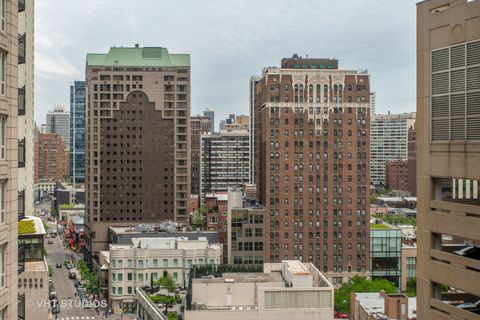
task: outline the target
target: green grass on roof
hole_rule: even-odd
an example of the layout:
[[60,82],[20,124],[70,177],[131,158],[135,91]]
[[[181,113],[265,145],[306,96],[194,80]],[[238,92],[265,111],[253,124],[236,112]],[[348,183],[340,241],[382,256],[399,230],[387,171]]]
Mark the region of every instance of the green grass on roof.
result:
[[20,220],[18,223],[18,234],[22,235],[25,234],[33,234],[36,232],[35,225],[34,221],[30,220]]
[[389,229],[391,228],[383,224],[376,224],[372,223],[371,225],[370,223],[370,228],[373,229]]

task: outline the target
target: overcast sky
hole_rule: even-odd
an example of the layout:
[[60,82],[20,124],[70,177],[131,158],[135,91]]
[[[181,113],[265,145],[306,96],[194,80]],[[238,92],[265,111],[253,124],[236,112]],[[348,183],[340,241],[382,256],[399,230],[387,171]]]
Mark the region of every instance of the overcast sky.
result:
[[136,42],[143,46],[166,46],[171,53],[191,53],[192,73],[192,114],[201,113],[206,106],[216,111],[216,122],[226,117],[228,113],[248,114],[248,83],[251,75],[260,73],[264,66],[278,66],[282,57],[290,57],[294,52],[303,56],[337,58],[341,69],[368,69],[371,76],[371,89],[377,93],[377,112],[403,112],[415,110],[415,0],[344,0],[340,1],[304,0],[287,1],[283,0],[178,0],[174,1],[154,0],[40,0],[36,2],[35,23],[35,117],[37,124],[45,123],[45,113],[57,104],[69,105],[69,83],[74,80],[84,80],[86,52],[106,53],[111,46],[133,46]]

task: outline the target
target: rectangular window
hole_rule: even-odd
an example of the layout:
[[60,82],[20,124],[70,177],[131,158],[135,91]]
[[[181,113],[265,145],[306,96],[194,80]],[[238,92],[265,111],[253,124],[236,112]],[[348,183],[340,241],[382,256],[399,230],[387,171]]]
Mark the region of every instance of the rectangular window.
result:
[[178,273],[177,272],[173,272],[173,280],[176,282],[178,278]]
[[192,267],[192,259],[187,259],[187,266],[188,268]]
[[118,268],[122,268],[123,266],[123,260],[117,260],[117,264]]
[[164,269],[166,267],[168,267],[168,259],[163,259],[163,265]]
[[159,280],[158,279],[158,273],[152,273],[151,276],[153,281]]
[[123,293],[123,287],[118,287],[117,289],[117,293],[118,295],[122,295]]
[[112,287],[112,291],[111,289],[112,293],[112,295],[115,295],[116,293],[115,287]]
[[132,288],[133,287],[129,286],[127,288],[127,294],[132,294],[133,290],[132,292]]
[[25,11],[25,0],[19,0],[18,3],[18,12],[22,12]]
[[0,69],[1,67],[0,74],[0,95],[5,95],[6,93],[6,64],[7,54],[3,51],[0,50]]
[[6,246],[4,245],[0,247],[0,288],[4,288],[5,286],[6,278],[5,280],[6,274],[6,255],[5,250],[6,252]]
[[128,259],[127,261],[127,265],[129,268],[133,267],[133,264],[132,259]]
[[26,110],[25,93],[25,86],[22,86],[24,87],[18,89],[18,114],[19,116],[24,115],[26,114]]
[[6,118],[4,117],[0,117],[0,160],[5,160],[6,154]]
[[114,273],[112,273],[112,282],[115,282],[116,280],[116,274]]
[[127,273],[127,279],[128,281],[132,281],[132,273]]
[[158,259],[153,259],[153,267],[158,267]]
[[138,274],[137,277],[137,281],[139,282],[143,282],[143,274]]
[[1,29],[2,32],[5,32],[6,28],[6,0],[0,0],[0,7],[1,5],[0,11]]
[[120,272],[117,276],[117,281],[123,281],[123,274],[121,273]]
[[6,182],[4,181],[0,181],[0,224],[6,223],[5,222],[5,198]]
[[142,260],[138,260],[138,262],[137,263],[139,268],[144,268],[144,261]]
[[178,267],[178,259],[174,259],[173,261],[173,265],[174,267]]
[[23,139],[18,141],[18,167],[25,167],[25,144],[26,142],[24,137]]
[[23,191],[18,192],[18,216],[19,218],[23,218],[25,214],[25,190],[21,190]]
[[25,63],[26,45],[26,35],[25,33],[21,35],[18,35],[18,64],[22,64]]

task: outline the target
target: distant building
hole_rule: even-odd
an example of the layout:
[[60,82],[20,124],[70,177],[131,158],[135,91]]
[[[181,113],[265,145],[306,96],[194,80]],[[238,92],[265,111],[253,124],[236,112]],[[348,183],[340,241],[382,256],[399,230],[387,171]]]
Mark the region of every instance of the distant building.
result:
[[407,296],[400,294],[387,294],[383,292],[365,293],[351,292],[350,311],[350,320],[417,320],[417,302],[416,298],[408,298]]
[[38,177],[39,181],[63,181],[69,176],[69,162],[68,149],[66,149],[64,138],[60,134],[54,133],[38,134]]
[[253,320],[262,319],[266,320],[285,319],[333,319],[334,314],[333,297],[333,287],[321,272],[312,263],[303,263],[297,260],[284,260],[279,263],[264,263],[263,273],[222,273],[221,276],[216,275],[199,274],[192,280],[191,297],[187,297],[187,304],[185,312],[185,319],[192,320],[211,320],[236,319]]
[[191,194],[196,195],[200,195],[200,136],[203,134],[212,133],[211,128],[212,126],[210,117],[203,116],[190,116],[191,136]]
[[80,184],[75,184],[75,185],[67,183],[62,183],[57,181],[55,188],[54,195],[54,207],[58,209],[61,205],[81,204],[85,205],[86,201],[85,189],[84,185]]
[[401,291],[403,292],[407,291],[407,285],[411,279],[416,279],[417,275],[417,251],[416,240],[411,240],[407,241],[402,239],[401,255],[401,259],[402,263],[401,268]]
[[414,127],[416,115],[413,111],[412,113],[396,114],[376,114],[372,116],[370,130],[370,148],[371,156],[370,167],[371,183],[376,186],[379,185],[385,185],[386,181],[385,166],[387,162],[402,159],[407,159],[408,155],[408,132],[409,128]]
[[136,288],[148,286],[153,282],[162,277],[165,271],[172,278],[176,285],[186,287],[191,267],[195,265],[221,265],[222,250],[220,244],[209,244],[206,238],[201,238],[194,240],[180,237],[176,238],[140,238],[132,238],[130,245],[109,244],[109,251],[102,251],[100,260],[102,270],[108,270],[109,305],[113,306],[114,313],[132,313],[136,310],[135,293]]
[[181,237],[190,240],[197,240],[201,238],[206,238],[209,244],[215,244],[220,242],[219,239],[218,232],[214,231],[196,231],[191,228],[184,227],[172,222],[173,223],[148,224],[144,224],[126,227],[109,227],[108,232],[108,242],[111,244],[131,244],[132,238],[176,238]]
[[75,81],[70,87],[70,176],[73,182],[78,183],[84,183],[85,179],[85,134],[86,130],[85,123],[85,93],[85,81]]
[[249,134],[248,129],[234,129],[230,130],[222,130],[218,133],[208,134],[201,135],[201,149],[200,182],[202,195],[209,193],[223,191],[227,191],[229,187],[237,187],[241,188],[243,184],[249,181]]
[[400,160],[390,161],[386,163],[385,175],[386,177],[385,182],[385,186],[393,190],[399,190],[408,191],[409,187],[409,178],[410,176],[408,172],[409,167],[408,164],[408,160],[404,159],[405,160]]
[[66,149],[70,149],[70,114],[65,106],[58,105],[54,107],[54,111],[48,111],[46,118],[46,133],[55,133],[61,135],[65,141]]
[[126,225],[156,222],[166,220],[187,221],[188,200],[191,189],[190,140],[190,54],[173,54],[163,47],[141,47],[137,44],[133,47],[112,47],[105,53],[87,53],[86,70],[87,113],[86,154],[87,171],[86,178],[87,201],[86,206],[87,245],[86,260],[98,262],[98,251],[107,249],[107,230],[110,225]]
[[215,114],[214,110],[208,109],[207,107],[203,113],[204,117],[206,117],[210,118],[210,125],[209,132],[215,132]]
[[408,133],[408,146],[407,159],[408,181],[408,190],[412,196],[416,196],[417,192],[417,170],[416,153],[417,149],[416,136],[416,130],[415,126],[409,128]]
[[374,220],[376,221],[370,224],[370,246],[371,270],[370,274],[372,280],[377,279],[386,279],[394,283],[399,289],[401,285],[401,244],[402,242],[401,229],[377,219]]

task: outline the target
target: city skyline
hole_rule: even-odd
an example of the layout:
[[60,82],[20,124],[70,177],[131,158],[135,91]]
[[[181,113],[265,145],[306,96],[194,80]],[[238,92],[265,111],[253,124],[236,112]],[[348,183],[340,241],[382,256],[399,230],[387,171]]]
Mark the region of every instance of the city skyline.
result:
[[[86,52],[103,52],[111,46],[133,46],[136,42],[143,46],[159,46],[171,48],[174,52],[191,52],[193,69],[192,74],[192,114],[201,114],[204,108],[209,107],[215,110],[219,119],[226,118],[229,113],[248,113],[248,82],[251,74],[257,73],[262,67],[277,64],[280,59],[296,53],[303,56],[334,57],[340,60],[342,69],[366,69],[373,75],[372,90],[377,92],[377,112],[385,113],[389,110],[395,113],[415,111],[415,25],[410,22],[415,20],[415,1],[392,2],[388,5],[380,6],[373,2],[331,4],[317,3],[292,7],[267,1],[256,3],[249,1],[233,4],[227,8],[219,6],[219,2],[213,1],[198,9],[192,1],[175,4],[148,4],[149,10],[141,10],[143,1],[134,7],[115,3],[115,10],[108,15],[95,15],[96,10],[108,9],[113,1],[105,1],[100,4],[91,2],[75,1],[62,9],[62,15],[57,15],[57,1],[50,0],[37,3],[36,18],[36,77],[35,118],[38,125],[42,124],[46,111],[56,104],[67,104],[69,100],[69,85],[75,80],[83,80]],[[174,33],[162,33],[163,29],[171,25],[180,13],[190,23],[177,26]],[[260,22],[276,26],[273,28],[256,28]],[[356,50],[351,50],[351,41],[359,43]],[[148,32],[152,27],[158,29],[157,35]],[[129,16],[135,16],[137,20],[129,20]],[[126,22],[120,26],[117,21]],[[139,24],[134,21],[148,21]],[[217,91],[225,92],[218,96]]]

